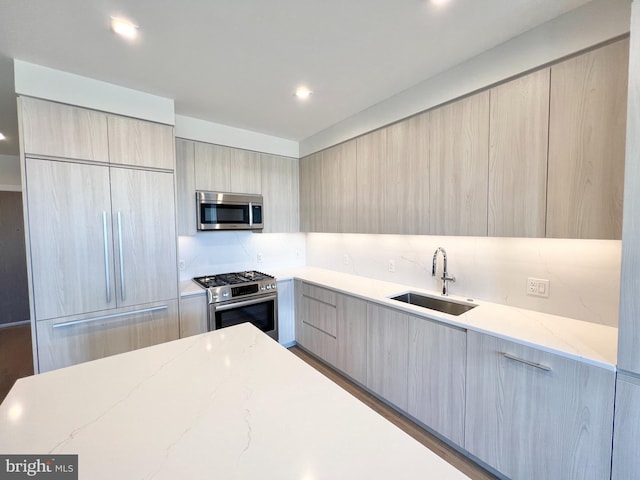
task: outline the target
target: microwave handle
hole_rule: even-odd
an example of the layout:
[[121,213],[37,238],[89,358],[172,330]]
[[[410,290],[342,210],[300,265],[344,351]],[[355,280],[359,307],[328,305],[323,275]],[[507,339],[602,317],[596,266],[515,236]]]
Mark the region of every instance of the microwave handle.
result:
[[253,226],[253,211],[252,204],[253,203],[249,202],[249,226]]

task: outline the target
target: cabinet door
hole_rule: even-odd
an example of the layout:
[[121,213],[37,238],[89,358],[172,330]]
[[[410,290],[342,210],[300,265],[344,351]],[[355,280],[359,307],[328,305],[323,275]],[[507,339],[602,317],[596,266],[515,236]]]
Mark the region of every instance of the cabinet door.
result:
[[176,186],[177,190],[176,194],[177,198],[177,227],[178,235],[189,235],[194,236],[197,232],[196,226],[195,175],[194,150],[194,141],[176,138]]
[[408,380],[408,413],[426,425],[460,446],[464,445],[465,389],[466,365],[466,331],[433,322],[423,318],[409,316]]
[[[336,320],[335,293],[328,290],[296,281],[296,342],[301,346],[331,365],[336,365],[336,336],[335,332]],[[334,301],[329,300],[333,295]]]
[[64,318],[37,322],[38,352],[39,373],[134,350],[169,341],[178,339],[178,317],[177,300],[161,304],[155,304],[142,309],[130,311],[110,311],[96,317]]
[[110,162],[114,164],[126,165],[174,170],[174,142],[173,127],[156,123],[119,116],[108,115],[109,148]]
[[[357,232],[375,234],[387,232],[387,220],[391,221],[394,216],[389,215],[389,211],[393,206],[390,201],[389,179],[398,173],[390,168],[387,161],[387,129],[384,128],[357,138],[356,142],[357,172],[356,186],[357,194]],[[397,207],[394,213],[397,214]]]
[[261,155],[261,186],[264,204],[264,216],[265,222],[264,233],[283,232],[299,232],[299,221],[298,160],[290,158],[267,155]]
[[348,233],[355,232],[357,227],[356,218],[356,142],[354,140],[335,146],[323,151],[322,160],[321,176],[314,180],[320,183],[322,203],[322,232]]
[[610,470],[615,372],[607,370],[479,333],[468,331],[467,336],[467,386],[465,436],[465,449],[510,478],[538,480],[544,479],[582,480],[609,479]]
[[551,84],[547,226],[546,237],[570,238],[621,239],[625,144],[629,40],[625,39],[560,63],[551,67]]
[[24,142],[24,154],[42,155],[101,162],[109,162],[109,157],[106,114],[94,111],[27,97],[20,97],[22,129],[21,135]]
[[364,385],[366,381],[367,353],[367,302],[347,295],[338,294],[337,299],[337,354],[336,367],[343,372],[358,382]]
[[116,294],[119,306],[135,305],[177,298],[177,271],[174,196],[174,181],[172,173],[116,168],[111,168],[111,183],[114,237],[116,260]]
[[304,232],[318,232],[322,231],[322,218],[323,214],[322,201],[322,192],[320,183],[322,162],[322,151],[300,159],[299,167],[300,219],[300,229]]
[[238,193],[261,194],[261,173],[260,154],[255,152],[238,149],[231,149],[230,156],[230,187],[232,192]]
[[195,142],[194,156],[195,170],[195,184],[196,190],[227,192],[231,192],[230,174],[232,149],[226,147],[199,142]]
[[640,436],[640,378],[618,374],[615,405],[614,440],[612,470],[611,480],[631,480],[637,478],[640,467],[640,458],[637,447]]
[[429,177],[429,214],[430,222],[429,233],[437,235],[466,235],[487,236],[488,154],[489,148],[489,92],[486,91],[431,111],[431,123]]
[[386,400],[401,409],[407,411],[408,325],[408,315],[369,303],[367,311],[367,359],[366,386]]
[[182,338],[207,332],[208,331],[207,316],[207,296],[202,294],[186,296],[180,298],[180,338]]
[[384,222],[383,233],[412,234],[424,234],[429,233],[429,215],[430,165],[429,154],[431,113],[427,112],[395,124],[387,128],[387,160],[384,170],[385,180],[383,186],[386,197],[386,204],[384,208]]
[[26,178],[31,275],[36,320],[40,320],[108,309],[116,306],[109,184],[109,167],[105,166],[42,160],[26,158]]
[[278,280],[277,285],[278,307],[278,342],[286,347],[295,344],[295,291],[294,280]]
[[493,88],[490,92],[490,123],[488,236],[525,237],[545,237],[549,101],[550,69],[547,68]]

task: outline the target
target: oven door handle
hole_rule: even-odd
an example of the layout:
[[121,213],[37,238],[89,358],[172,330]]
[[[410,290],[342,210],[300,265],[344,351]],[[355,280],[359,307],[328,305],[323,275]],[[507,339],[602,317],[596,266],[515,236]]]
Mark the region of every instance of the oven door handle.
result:
[[277,299],[277,295],[269,295],[267,296],[263,296],[249,300],[237,302],[232,302],[228,304],[222,305],[215,305],[215,312],[239,308],[269,301]]

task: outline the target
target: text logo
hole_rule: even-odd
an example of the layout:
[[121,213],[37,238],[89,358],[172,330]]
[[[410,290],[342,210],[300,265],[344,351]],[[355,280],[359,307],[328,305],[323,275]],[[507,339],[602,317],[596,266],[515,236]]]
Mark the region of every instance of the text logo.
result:
[[0,455],[0,480],[23,480],[36,479],[59,480],[78,480],[78,455]]

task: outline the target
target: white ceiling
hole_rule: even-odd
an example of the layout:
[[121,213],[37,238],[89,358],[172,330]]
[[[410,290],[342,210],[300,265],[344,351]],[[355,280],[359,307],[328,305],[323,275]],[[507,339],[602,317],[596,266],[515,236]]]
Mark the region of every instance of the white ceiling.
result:
[[[304,139],[356,113],[530,29],[589,2],[585,0],[452,0],[444,7],[437,7],[427,0],[0,0],[0,130],[15,138],[17,133],[11,62],[6,59],[18,59],[174,99],[176,113],[297,141]],[[140,37],[130,44],[109,31],[109,16],[123,16],[140,26]],[[303,103],[292,96],[299,84],[307,84],[315,94]],[[18,154],[17,142],[0,142],[0,154]]]

